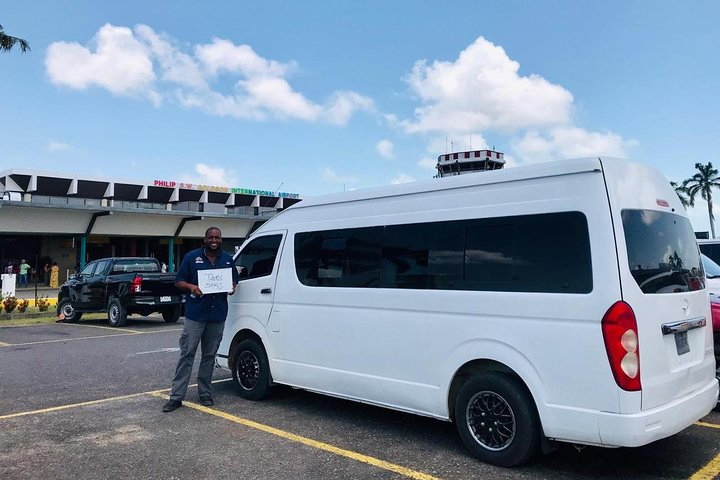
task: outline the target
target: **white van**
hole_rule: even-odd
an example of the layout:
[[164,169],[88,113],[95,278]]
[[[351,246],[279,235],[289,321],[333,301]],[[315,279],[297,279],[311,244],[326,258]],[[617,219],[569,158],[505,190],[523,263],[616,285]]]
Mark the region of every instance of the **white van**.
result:
[[667,180],[655,170],[623,160],[594,158],[534,165],[306,199],[275,216],[249,237],[234,257],[242,277],[231,304],[217,361],[232,371],[242,397],[255,400],[266,397],[274,383],[455,422],[465,444],[478,459],[505,467],[527,462],[539,449],[550,451],[554,441],[613,447],[643,445],[679,432],[712,410],[718,395],[708,297],[698,247],[684,209]]

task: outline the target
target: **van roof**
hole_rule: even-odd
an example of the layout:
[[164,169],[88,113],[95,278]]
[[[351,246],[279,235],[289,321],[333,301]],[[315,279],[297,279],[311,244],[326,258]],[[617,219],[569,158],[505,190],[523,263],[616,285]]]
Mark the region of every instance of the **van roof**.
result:
[[[306,208],[321,205],[406,195],[434,191],[457,189],[471,186],[492,184],[586,172],[601,171],[601,165],[599,157],[548,162],[510,168],[408,183],[357,190],[314,197],[306,197],[300,202],[291,206],[286,210]],[[612,159],[612,161],[628,162],[626,160]]]

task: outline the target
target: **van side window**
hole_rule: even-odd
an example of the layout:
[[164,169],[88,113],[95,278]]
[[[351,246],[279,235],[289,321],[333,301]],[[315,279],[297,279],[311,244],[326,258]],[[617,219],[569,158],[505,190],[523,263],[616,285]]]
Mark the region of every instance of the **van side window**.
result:
[[380,272],[380,237],[383,227],[370,227],[295,234],[295,264],[298,277],[303,284],[313,286],[348,287],[363,287],[367,288],[378,287]]
[[427,279],[429,244],[429,236],[426,231],[427,227],[425,224],[411,224],[409,225],[393,225],[384,227],[383,238],[380,283],[380,288],[406,288],[423,289],[427,288]]
[[236,267],[244,267],[240,270],[241,279],[254,278],[271,275],[279,247],[282,239],[282,235],[267,235],[253,240],[240,252],[235,261]]
[[592,272],[589,235],[586,216],[578,211],[534,215],[412,224],[300,233],[295,235],[295,261],[298,278],[304,285],[335,287],[339,286],[426,289],[566,293],[589,293],[592,289]]

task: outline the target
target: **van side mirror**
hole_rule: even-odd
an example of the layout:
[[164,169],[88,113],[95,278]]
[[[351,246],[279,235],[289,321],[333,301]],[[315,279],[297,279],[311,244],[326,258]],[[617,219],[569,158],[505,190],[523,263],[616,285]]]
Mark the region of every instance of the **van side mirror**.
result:
[[248,276],[248,272],[246,268],[244,266],[238,265],[236,268],[238,272],[240,279],[247,278]]

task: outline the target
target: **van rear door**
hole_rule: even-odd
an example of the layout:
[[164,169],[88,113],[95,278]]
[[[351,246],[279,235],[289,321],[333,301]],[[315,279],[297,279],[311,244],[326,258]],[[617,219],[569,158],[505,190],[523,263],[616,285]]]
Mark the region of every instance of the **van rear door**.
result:
[[637,323],[640,380],[641,388],[641,409],[645,410],[664,404],[701,388],[714,377],[710,307],[705,286],[704,273],[692,227],[680,202],[669,183],[659,172],[641,165],[610,159],[601,159],[616,233],[617,252],[623,299],[633,310]]

